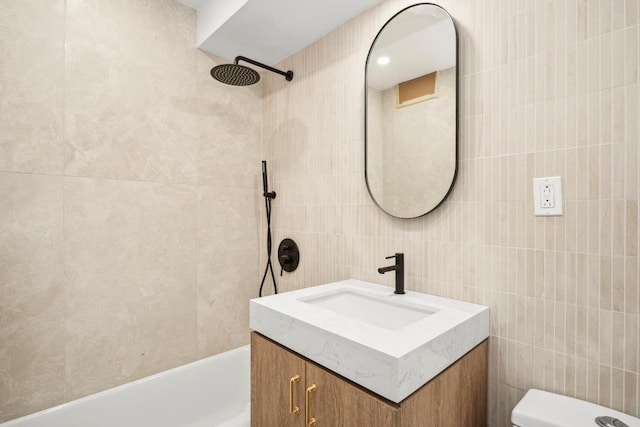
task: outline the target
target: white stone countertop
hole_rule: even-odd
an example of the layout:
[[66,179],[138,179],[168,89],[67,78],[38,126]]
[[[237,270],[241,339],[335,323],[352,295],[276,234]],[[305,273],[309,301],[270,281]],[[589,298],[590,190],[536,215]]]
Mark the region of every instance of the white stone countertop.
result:
[[[250,328],[317,363],[394,402],[399,403],[484,340],[489,336],[489,307],[410,291],[403,295],[395,295],[391,287],[351,279],[250,300]],[[432,309],[436,313],[395,330],[391,330],[319,307],[309,304],[303,300],[346,289],[410,306]]]

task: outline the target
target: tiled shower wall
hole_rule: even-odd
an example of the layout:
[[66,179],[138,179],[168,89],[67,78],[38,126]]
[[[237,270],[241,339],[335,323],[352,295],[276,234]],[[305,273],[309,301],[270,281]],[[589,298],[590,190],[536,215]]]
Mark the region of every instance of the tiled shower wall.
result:
[[[460,72],[459,174],[451,197],[434,212],[418,219],[400,220],[381,213],[369,198],[363,176],[363,134],[364,64],[369,45],[384,21],[412,1],[391,0],[349,22],[279,65],[297,73],[292,83],[275,76],[266,79],[263,102],[263,152],[270,161],[273,186],[278,195],[273,204],[274,242],[288,236],[297,240],[301,250],[300,269],[280,279],[280,288],[288,290],[346,278],[358,278],[391,285],[393,275],[379,276],[375,269],[388,263],[383,256],[404,251],[409,289],[485,304],[491,307],[489,424],[507,427],[511,409],[527,389],[535,387],[574,396],[639,415],[638,340],[639,307],[638,270],[638,92],[639,0],[481,0],[437,1],[453,15],[459,30]],[[533,217],[532,178],[557,175],[563,178],[565,215],[553,218]]]
[[196,12],[172,0],[137,1],[121,0],[0,0],[0,422],[248,343],[248,299],[256,294],[259,271],[259,203],[261,87],[231,88],[216,82],[208,74],[216,61],[195,49]]

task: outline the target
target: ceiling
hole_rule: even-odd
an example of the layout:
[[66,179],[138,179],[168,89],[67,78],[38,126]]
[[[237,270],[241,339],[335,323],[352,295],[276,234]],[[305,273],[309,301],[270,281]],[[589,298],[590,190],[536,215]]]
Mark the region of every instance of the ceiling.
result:
[[[447,69],[456,65],[456,36],[455,29],[448,14],[438,7],[427,5],[417,8],[413,8],[398,15],[386,25],[376,40],[370,55],[367,67],[367,83],[370,87],[380,90],[385,90],[398,84],[430,73],[435,71]],[[380,57],[386,57],[389,61],[382,66],[377,62]]]
[[271,65],[276,64],[322,37],[349,20],[380,3],[383,0],[199,0],[178,0],[198,11],[198,47],[230,61],[240,55]]

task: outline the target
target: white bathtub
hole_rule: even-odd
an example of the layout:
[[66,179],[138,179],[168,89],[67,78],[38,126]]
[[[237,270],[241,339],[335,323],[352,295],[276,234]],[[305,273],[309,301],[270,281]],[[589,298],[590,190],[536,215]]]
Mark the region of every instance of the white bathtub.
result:
[[1,424],[0,427],[204,427],[248,427],[250,422],[250,346],[245,346],[157,374],[36,413]]

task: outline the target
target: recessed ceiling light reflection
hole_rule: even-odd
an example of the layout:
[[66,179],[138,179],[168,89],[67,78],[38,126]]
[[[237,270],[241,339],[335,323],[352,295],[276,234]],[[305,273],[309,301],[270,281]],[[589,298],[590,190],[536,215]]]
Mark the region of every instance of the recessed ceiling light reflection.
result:
[[377,64],[383,66],[383,65],[387,65],[390,61],[390,58],[387,56],[382,56],[377,59]]

